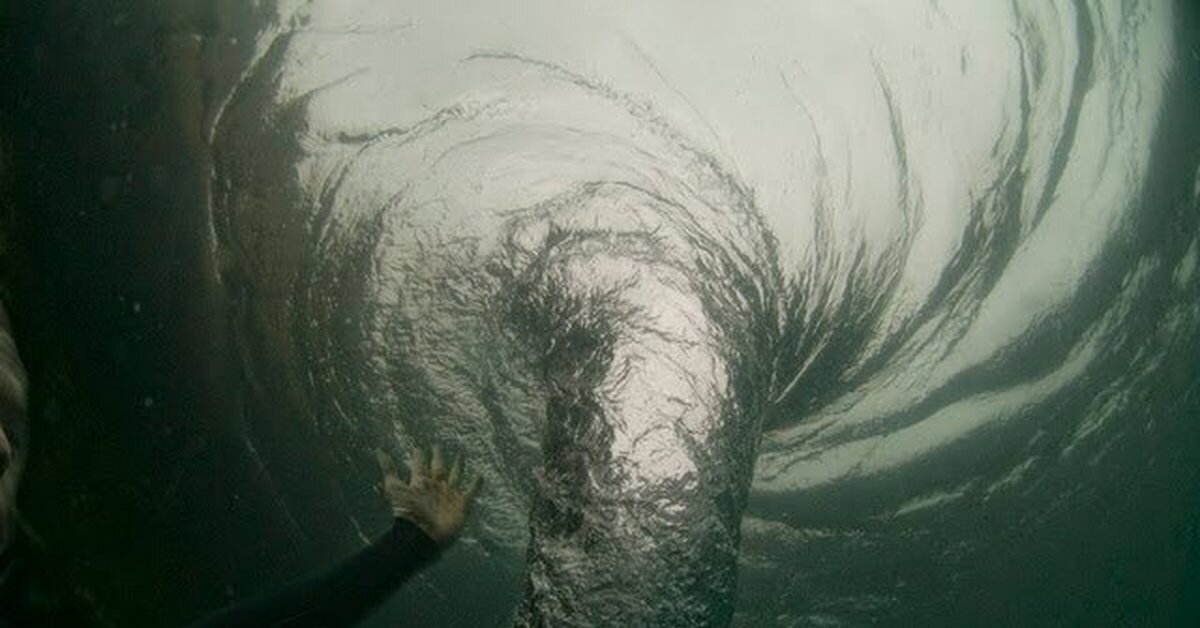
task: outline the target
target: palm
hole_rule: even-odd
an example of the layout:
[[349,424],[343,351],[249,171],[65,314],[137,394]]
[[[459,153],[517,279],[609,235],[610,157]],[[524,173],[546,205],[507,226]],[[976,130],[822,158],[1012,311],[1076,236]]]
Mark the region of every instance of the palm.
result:
[[395,516],[412,521],[438,543],[447,543],[453,540],[462,530],[474,496],[481,486],[482,478],[478,476],[465,491],[458,487],[462,472],[461,459],[457,460],[447,472],[440,448],[435,447],[427,468],[421,450],[412,449],[409,460],[410,477],[407,483],[401,479],[391,459],[380,450],[377,454],[384,476],[383,488]]

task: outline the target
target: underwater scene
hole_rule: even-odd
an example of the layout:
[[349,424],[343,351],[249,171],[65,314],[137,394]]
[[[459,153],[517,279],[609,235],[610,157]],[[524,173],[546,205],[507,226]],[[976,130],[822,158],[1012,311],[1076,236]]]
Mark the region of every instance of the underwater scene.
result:
[[365,626],[785,626],[1188,626],[1200,621],[1200,13],[1189,0],[654,1],[206,0],[44,2],[0,6],[0,289],[12,326],[0,339],[0,412],[13,464],[0,505],[15,558],[0,592],[0,626],[38,625],[12,599],[51,614],[65,606],[97,626],[181,626],[369,553],[392,520],[414,513],[388,460],[412,464],[408,481],[481,478],[447,541],[418,516],[409,518],[440,545],[434,559],[363,609]]

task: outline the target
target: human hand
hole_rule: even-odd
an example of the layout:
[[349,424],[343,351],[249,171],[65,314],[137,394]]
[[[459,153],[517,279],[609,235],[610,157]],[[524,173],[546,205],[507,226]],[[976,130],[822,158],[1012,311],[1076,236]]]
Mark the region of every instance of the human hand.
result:
[[457,486],[462,476],[462,459],[458,457],[447,473],[440,447],[434,446],[428,469],[421,451],[415,447],[410,451],[409,462],[410,476],[407,483],[401,480],[391,457],[379,449],[375,450],[383,475],[383,489],[395,516],[413,522],[439,544],[448,544],[454,540],[463,528],[474,497],[482,486],[482,476],[477,476],[465,491]]

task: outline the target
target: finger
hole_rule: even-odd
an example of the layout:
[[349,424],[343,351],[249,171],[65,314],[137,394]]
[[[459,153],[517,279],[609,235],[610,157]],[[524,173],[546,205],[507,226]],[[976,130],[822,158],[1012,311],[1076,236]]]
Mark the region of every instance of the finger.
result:
[[457,455],[451,467],[447,482],[452,487],[456,486],[461,476],[462,468],[462,455]]
[[394,478],[399,478],[397,469],[391,457],[381,448],[375,448],[375,456],[380,468],[381,472],[385,479]]
[[430,469],[430,474],[433,479],[438,480],[444,479],[445,475],[445,469],[443,456],[440,446],[434,445],[432,453],[432,459]]
[[411,447],[409,457],[410,483],[414,482],[425,475],[423,468],[424,464],[423,455],[418,447]]
[[466,502],[469,504],[479,492],[481,490],[484,480],[482,475],[477,475],[472,482],[465,495]]

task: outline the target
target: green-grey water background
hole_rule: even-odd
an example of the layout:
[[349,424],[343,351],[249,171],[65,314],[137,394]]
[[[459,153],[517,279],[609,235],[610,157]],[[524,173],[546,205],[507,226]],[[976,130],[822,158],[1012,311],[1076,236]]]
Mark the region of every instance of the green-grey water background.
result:
[[[373,73],[331,53],[348,40],[403,41],[424,22],[308,13],[286,4],[46,2],[3,6],[4,90],[0,110],[7,230],[4,273],[15,322],[35,383],[32,464],[20,502],[24,518],[69,573],[119,625],[168,625],[346,555],[387,523],[372,484],[371,447],[456,440],[489,474],[489,500],[464,542],[440,565],[401,593],[379,621],[404,618],[416,625],[506,625],[523,597],[528,517],[543,427],[525,425],[508,411],[538,405],[522,398],[523,373],[500,373],[493,397],[464,393],[449,375],[418,393],[417,379],[475,371],[398,358],[382,384],[372,381],[370,333],[399,325],[379,312],[378,273],[365,262],[380,245],[390,191],[352,183],[382,178],[368,160],[351,160],[344,179],[309,178],[287,164],[367,142],[389,154],[385,128],[326,131],[289,61],[316,72],[309,89]],[[1170,56],[1134,89],[1114,77],[1152,56],[1136,33],[1152,13],[1145,2],[1056,3],[1057,42],[1030,16],[1009,38],[1032,93],[1058,72],[1059,100],[1044,117],[1045,100],[1018,98],[988,162],[969,162],[960,172],[985,171],[994,183],[960,211],[978,220],[948,234],[960,252],[929,273],[941,282],[913,313],[877,308],[896,293],[884,267],[813,263],[791,326],[751,327],[723,357],[748,372],[764,360],[750,338],[773,337],[772,378],[800,382],[789,387],[751,377],[747,386],[772,400],[742,524],[734,625],[1190,625],[1200,613],[1192,592],[1200,589],[1196,333],[1198,35],[1193,7],[1180,1],[1160,37]],[[618,128],[591,129],[609,158],[627,158],[608,136],[635,137],[667,179],[702,183],[728,173],[722,199],[752,187],[754,205],[778,203],[769,177],[747,174],[680,119],[706,119],[704,95],[688,94],[663,111],[586,64],[463,40],[476,61],[523,65],[478,79],[488,88],[473,101],[437,102],[473,124],[448,146],[500,135],[486,125],[488,98],[506,89],[550,119],[558,106],[596,106],[601,124],[625,116]],[[1119,172],[1133,187],[1068,283],[1041,277],[1058,305],[1036,314],[1009,346],[927,388],[904,378],[932,361],[918,349],[957,343],[1054,201],[1080,188],[1062,174],[1100,151],[1121,155],[1132,165],[1083,186],[1107,190]],[[888,176],[902,192],[876,216],[918,215],[944,180],[920,177],[926,126],[907,127],[920,103],[903,100],[905,81],[933,81],[936,73],[907,78],[888,73],[892,58],[877,56],[846,82],[870,84],[879,96],[860,113],[885,122],[861,138],[816,117],[788,58],[749,63],[802,88],[784,117],[813,125],[825,151],[882,152],[890,171],[859,174],[839,194]],[[434,305],[455,328],[433,339],[462,353],[445,359],[491,373],[512,348],[458,340],[492,336],[470,328],[481,316]],[[588,134],[566,141],[550,133],[494,149],[542,154],[538,168],[589,156]],[[905,49],[954,8],[914,2],[915,23],[895,27]],[[1089,124],[1087,102],[1114,89],[1107,133]],[[872,11],[839,15],[846,33],[875,32]],[[1042,238],[1087,238],[1092,212]],[[850,203],[831,194],[823,207],[834,234]],[[800,232],[818,229],[813,198],[799,197]],[[906,254],[917,245],[884,233],[863,238]],[[447,418],[481,406],[487,429]],[[784,162],[808,178],[809,144]],[[735,21],[709,34],[716,43],[750,28]],[[980,424],[952,439],[935,438],[947,425]],[[702,173],[678,150],[714,157]],[[790,261],[788,234],[775,233],[782,262]],[[372,387],[404,381],[399,400]],[[635,602],[646,590],[635,581],[619,592]],[[244,189],[257,205],[222,203]],[[404,337],[383,340],[386,348],[412,346]],[[732,134],[717,115],[712,135]],[[1128,102],[1156,101],[1149,115]],[[403,177],[437,178],[419,167]],[[378,79],[388,86],[423,76]],[[749,244],[751,260],[772,258]],[[973,60],[955,53],[965,75]],[[825,60],[805,58],[813,73]]]

